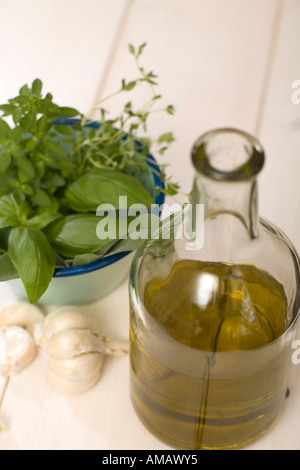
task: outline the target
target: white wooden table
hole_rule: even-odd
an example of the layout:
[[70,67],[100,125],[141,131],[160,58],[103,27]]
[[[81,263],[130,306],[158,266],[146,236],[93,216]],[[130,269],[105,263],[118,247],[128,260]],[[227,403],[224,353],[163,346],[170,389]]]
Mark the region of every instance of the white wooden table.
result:
[[[300,251],[300,106],[292,103],[292,83],[300,77],[300,0],[84,0],[14,0],[0,3],[0,102],[16,94],[20,86],[40,76],[59,104],[78,107],[84,113],[95,101],[119,87],[122,78],[135,78],[135,69],[128,52],[128,42],[138,45],[146,41],[148,45],[143,56],[143,64],[159,75],[160,90],[165,104],[174,104],[177,110],[175,117],[154,116],[148,131],[153,137],[165,131],[173,130],[177,140],[164,158],[171,164],[168,171],[180,182],[183,193],[190,190],[193,174],[190,158],[190,147],[200,134],[214,127],[235,126],[256,134],[264,145],[267,155],[266,166],[259,180],[261,214],[281,226]],[[101,381],[86,394],[69,398],[47,382],[46,359],[40,352],[34,362],[20,374],[7,383],[0,377],[1,417],[10,430],[0,433],[0,449],[56,449],[155,450],[168,448],[147,431],[139,421],[131,406],[129,392],[129,357],[106,359]],[[300,366],[294,366],[290,383],[291,392],[280,421],[272,431],[252,445],[251,449],[300,450]],[[127,281],[114,293],[97,303],[82,307],[82,311],[96,318],[103,332],[121,338],[128,338],[128,300]],[[0,284],[0,307],[14,300],[7,284]],[[111,110],[117,109],[118,103],[111,103]]]

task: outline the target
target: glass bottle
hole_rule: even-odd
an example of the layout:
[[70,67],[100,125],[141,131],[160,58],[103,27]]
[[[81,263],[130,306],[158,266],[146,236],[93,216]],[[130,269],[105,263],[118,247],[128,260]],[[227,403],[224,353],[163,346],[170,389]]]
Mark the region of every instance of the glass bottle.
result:
[[[163,223],[161,228],[137,253],[132,266],[130,285],[131,313],[130,327],[131,345],[131,394],[134,407],[141,420],[153,434],[174,448],[181,449],[230,449],[244,447],[267,431],[279,416],[287,392],[289,370],[292,360],[292,347],[299,316],[299,259],[291,243],[277,227],[258,216],[256,177],[264,165],[264,151],[257,140],[244,132],[233,129],[218,129],[205,134],[194,145],[192,156],[196,174],[192,193],[192,204]],[[196,209],[204,205],[204,218],[195,218]]]

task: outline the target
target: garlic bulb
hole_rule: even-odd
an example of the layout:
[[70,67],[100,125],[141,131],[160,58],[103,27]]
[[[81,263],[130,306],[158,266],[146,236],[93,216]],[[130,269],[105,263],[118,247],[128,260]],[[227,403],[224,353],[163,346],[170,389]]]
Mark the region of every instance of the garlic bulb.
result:
[[31,332],[33,329],[33,325],[43,320],[44,317],[39,308],[35,306],[25,302],[20,302],[8,306],[2,309],[0,313],[0,327],[4,327],[17,326],[22,327],[26,329]]
[[104,340],[100,335],[94,323],[90,318],[75,311],[70,308],[54,312],[47,317],[44,322],[41,335],[39,339],[39,344],[48,354],[49,358],[48,365],[49,369],[48,378],[54,385],[67,393],[81,393],[86,391],[95,385],[100,378],[102,366],[106,349]]
[[32,337],[26,330],[18,326],[11,326],[6,328],[0,328],[0,373],[4,376],[8,377],[18,373],[30,363],[34,359],[36,351],[35,345]]

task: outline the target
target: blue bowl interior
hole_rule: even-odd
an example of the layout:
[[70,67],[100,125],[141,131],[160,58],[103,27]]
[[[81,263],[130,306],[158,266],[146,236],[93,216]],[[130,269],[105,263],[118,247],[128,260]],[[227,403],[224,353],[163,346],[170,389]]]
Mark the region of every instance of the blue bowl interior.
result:
[[[118,261],[131,253],[127,251],[128,252],[117,253],[103,258],[95,262],[91,263],[87,265],[79,266],[68,268],[60,268],[55,270],[54,277],[65,277],[77,275],[92,272],[99,269],[103,268],[109,265]],[[161,172],[159,167],[156,162],[155,158],[149,154],[148,157],[148,166],[153,170],[152,173],[156,190],[165,189],[165,184],[161,181],[160,176]],[[154,199],[155,203],[162,208],[165,200],[165,194],[162,192],[156,192]],[[69,118],[67,119],[58,119],[55,123],[62,125],[72,125],[77,122],[80,122],[80,119],[75,119]],[[87,125],[87,127],[95,128],[99,128],[99,123],[93,122]]]

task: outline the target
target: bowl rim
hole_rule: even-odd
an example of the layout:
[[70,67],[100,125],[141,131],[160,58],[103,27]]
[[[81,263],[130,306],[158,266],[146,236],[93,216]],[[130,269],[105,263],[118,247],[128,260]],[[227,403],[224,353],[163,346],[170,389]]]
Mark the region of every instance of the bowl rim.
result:
[[[53,275],[54,278],[58,278],[75,276],[93,272],[106,267],[124,258],[132,253],[132,251],[127,251],[125,252],[117,253],[104,257],[97,261],[84,265],[67,268],[56,268]],[[165,185],[163,181],[160,180],[161,170],[157,164],[156,160],[152,154],[147,154],[148,162],[148,166],[153,170],[152,172],[156,189],[165,189]],[[62,118],[56,120],[57,125],[72,125],[77,122],[81,122],[81,119],[73,118]],[[164,192],[161,192],[155,196],[154,200],[155,204],[162,207],[165,200],[165,196]],[[92,122],[85,125],[88,127],[95,128],[99,128],[100,124],[96,122]],[[142,145],[138,140],[137,142]]]

